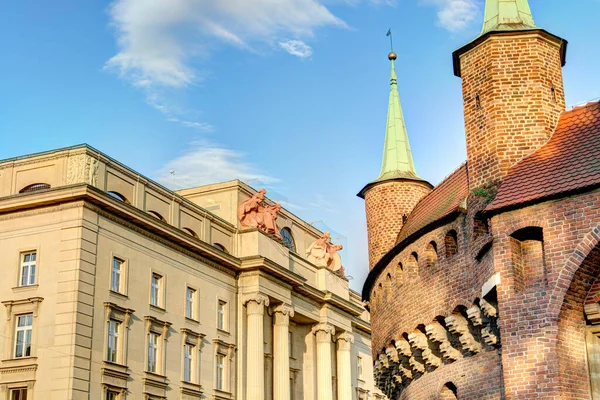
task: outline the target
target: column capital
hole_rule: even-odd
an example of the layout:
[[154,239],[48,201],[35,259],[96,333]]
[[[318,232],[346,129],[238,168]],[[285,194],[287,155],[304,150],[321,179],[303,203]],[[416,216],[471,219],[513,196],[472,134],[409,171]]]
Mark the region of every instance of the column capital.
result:
[[342,333],[338,336],[336,341],[338,345],[338,349],[341,350],[350,350],[351,344],[354,343],[354,337],[351,333],[346,331]]
[[283,303],[284,304],[280,304],[273,307],[273,313],[280,313],[284,315],[288,315],[290,317],[294,317],[295,312],[293,306]]
[[249,302],[254,302],[260,305],[262,304],[266,307],[268,307],[270,303],[269,298],[268,296],[259,292],[255,292],[257,293],[253,293],[244,295],[242,299],[243,299],[242,303],[246,306]]
[[335,327],[332,325],[328,323],[320,323],[312,327],[312,333],[316,335],[319,333],[322,333],[330,335],[335,335]]

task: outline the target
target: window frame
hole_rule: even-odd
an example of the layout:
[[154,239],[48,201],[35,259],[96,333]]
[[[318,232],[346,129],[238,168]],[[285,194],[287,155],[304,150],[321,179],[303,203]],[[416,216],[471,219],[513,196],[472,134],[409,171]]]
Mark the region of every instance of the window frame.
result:
[[147,335],[147,362],[145,371],[157,374],[159,373],[159,348],[161,335],[155,332],[149,332]]
[[[29,388],[26,386],[19,386],[17,387],[9,388],[8,390],[8,394],[7,399],[10,400],[27,400],[27,399],[29,392]],[[17,397],[13,396],[17,393],[17,391],[21,392],[22,395],[24,391],[25,396],[23,397]]]
[[[122,340],[122,322],[119,321],[111,317],[108,322],[107,332],[108,338],[106,360],[113,363],[118,363],[120,355],[120,344]],[[114,343],[111,348],[111,336]],[[114,331],[110,329],[112,325],[115,327]]]
[[150,289],[150,305],[156,307],[165,309],[164,308],[163,304],[164,300],[163,292],[164,290],[164,276],[156,272],[152,272],[151,276]]
[[[144,316],[145,324],[145,363],[144,372],[150,374],[164,376],[165,372],[165,358],[166,360],[165,352],[166,348],[165,344],[169,328],[172,324],[169,322],[162,321],[152,316]],[[153,372],[150,367],[150,343],[151,335],[156,335],[156,350],[155,369]]]
[[[18,287],[29,287],[38,285],[39,263],[39,259],[38,255],[39,253],[37,249],[33,249],[26,251],[21,251],[19,254],[19,266]],[[28,283],[23,284],[23,273],[25,268],[28,268],[27,279]],[[24,260],[27,255],[34,255],[35,259],[36,260],[27,262]],[[30,282],[31,278],[31,266],[34,270],[33,277],[33,282]]]
[[[104,302],[105,311],[104,322],[106,331],[104,335],[104,340],[103,361],[110,364],[116,364],[124,366],[127,366],[127,353],[129,334],[129,325],[132,314],[136,311],[131,309],[122,307],[110,302]],[[120,324],[120,329],[118,338],[116,342],[116,362],[109,359],[109,332],[111,320]]]
[[[186,328],[181,328],[180,333],[181,331],[182,345],[182,367],[181,380],[185,383],[199,386],[201,381],[200,377],[201,367],[201,352],[205,335]],[[189,377],[186,377],[185,371],[186,365],[186,346],[191,346],[191,365]]]
[[363,380],[364,376],[364,369],[363,358],[361,355],[357,355],[357,379]]
[[[196,288],[189,285],[186,285],[184,312],[185,318],[195,321],[199,321],[198,312],[198,291]],[[191,300],[188,294],[190,290],[192,293]],[[189,314],[188,312],[189,309]]]
[[[231,371],[233,367],[231,364],[233,355],[235,351],[235,346],[217,338],[218,339],[213,339],[214,354],[213,359],[215,363],[213,371],[213,384],[216,391],[227,393],[231,393],[231,389],[234,385],[232,381]],[[223,362],[221,372],[222,372],[221,387],[218,386],[218,357],[222,357]]]
[[[109,292],[117,294],[123,296],[127,296],[128,280],[129,261],[128,259],[117,254],[111,254],[110,264],[109,283]],[[115,260],[120,262],[118,290],[114,290],[113,279]]]
[[[23,359],[32,358],[37,356],[37,344],[38,330],[37,328],[39,312],[39,307],[44,299],[41,297],[32,297],[22,300],[15,300],[1,301],[6,308],[7,317],[6,319],[4,337],[5,335],[5,351],[4,358],[18,360]],[[17,336],[16,331],[19,316],[27,315],[32,313],[30,352],[30,356],[15,357],[16,343]]]
[[[226,364],[225,359],[226,361],[226,356],[222,354],[217,353],[215,357],[215,389],[221,391],[226,391],[225,385],[226,379],[225,368]],[[220,364],[219,360],[223,360]]]
[[228,313],[229,315],[228,308],[228,302],[219,297],[217,300],[217,319],[216,324],[217,330],[224,332],[228,332]]
[[[33,311],[28,313],[20,314],[15,315],[14,337],[13,346],[12,359],[19,359],[32,357],[32,349],[33,327],[33,319],[34,321]],[[29,317],[28,325],[19,326],[19,325],[22,318],[25,318],[25,322]],[[23,331],[23,338],[19,341],[19,334]],[[21,355],[18,355],[19,347],[21,341]]]

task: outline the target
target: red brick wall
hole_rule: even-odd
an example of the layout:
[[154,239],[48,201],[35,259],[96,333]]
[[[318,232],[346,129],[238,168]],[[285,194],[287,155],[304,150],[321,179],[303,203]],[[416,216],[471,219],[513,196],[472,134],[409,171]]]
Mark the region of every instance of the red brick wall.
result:
[[[438,316],[446,317],[459,305],[470,307],[481,294],[482,285],[495,273],[500,273],[500,283],[497,287],[502,363],[502,379],[490,377],[487,385],[504,385],[506,399],[589,399],[589,383],[585,352],[585,321],[582,308],[586,298],[597,298],[600,284],[594,285],[600,274],[600,189],[596,191],[547,202],[493,216],[490,225],[490,235],[476,235],[477,225],[474,216],[483,206],[478,198],[470,197],[467,206],[468,212],[453,222],[429,232],[406,247],[378,277],[371,298],[373,352],[377,356],[383,348],[417,327],[428,324]],[[405,387],[400,398],[407,399],[435,398],[433,393],[439,393],[442,378],[430,387],[427,383],[431,375],[452,376],[461,368],[462,359],[446,364],[415,379]],[[512,234],[526,227],[539,227],[543,229],[543,259],[539,253],[539,243],[529,244],[529,240],[522,240],[523,246],[516,246]],[[463,372],[467,377],[485,373],[490,367],[478,359],[491,353],[487,350],[471,358],[470,371]],[[448,259],[445,255],[445,234],[452,229],[458,231],[458,253]],[[432,239],[438,244],[438,264],[431,267],[425,265],[427,246]],[[418,268],[412,272],[406,267],[413,251],[419,255]],[[485,398],[466,390],[461,397],[462,385],[454,381],[459,390],[459,398]],[[515,264],[515,250],[525,262]],[[491,243],[491,250],[483,252]]]
[[420,199],[430,191],[430,186],[424,182],[406,181],[391,181],[380,183],[369,189],[365,195],[365,202],[368,234],[369,264],[370,270],[394,245],[403,223],[402,218],[404,214],[408,215]]
[[479,187],[489,182],[495,182],[501,179],[513,165],[545,144],[555,130],[560,115],[565,109],[565,105],[559,44],[550,42],[537,33],[518,33],[508,36],[493,35],[484,42],[460,57],[462,80],[470,189]]
[[461,400],[497,400],[502,399],[502,369],[500,365],[500,354],[496,351],[491,351],[468,358],[464,358],[430,373],[425,374],[420,378],[412,382],[401,394],[400,400],[431,400],[443,399],[444,392],[443,387],[449,381],[457,387],[457,398]]
[[[500,315],[499,322],[502,345],[502,356],[506,399],[540,398],[589,399],[587,367],[585,361],[583,303],[595,279],[600,272],[600,262],[590,258],[583,260],[600,239],[600,191],[596,191],[560,200],[551,201],[494,216],[491,225],[494,238],[494,263],[496,271],[501,274],[501,282],[497,289]],[[528,226],[542,227],[544,240],[544,260],[545,280],[519,278],[514,262],[511,247],[511,233]]]

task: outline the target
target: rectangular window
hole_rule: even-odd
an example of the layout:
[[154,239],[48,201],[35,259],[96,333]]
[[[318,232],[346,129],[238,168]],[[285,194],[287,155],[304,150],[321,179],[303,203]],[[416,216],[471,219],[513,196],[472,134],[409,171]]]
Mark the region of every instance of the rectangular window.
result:
[[186,306],[185,315],[186,317],[191,319],[195,319],[195,304],[196,290],[193,289],[188,287],[186,290]]
[[9,399],[12,400],[27,400],[27,388],[16,388],[14,389],[10,389],[10,395]]
[[31,346],[32,330],[33,314],[27,314],[25,315],[21,315],[17,317],[16,325],[15,338],[15,358],[27,357],[31,356]]
[[114,362],[118,362],[118,356],[120,336],[120,322],[111,319],[108,323],[108,344],[107,361]]
[[20,276],[19,282],[19,286],[28,286],[36,284],[36,262],[37,254],[34,250],[34,252],[27,252],[21,254]]
[[115,391],[109,390],[107,390],[106,393],[105,400],[118,400],[119,396],[119,393]]
[[152,274],[151,287],[151,305],[158,307],[161,307],[162,297],[161,299],[162,276],[157,274]]
[[225,358],[223,355],[217,354],[216,359],[216,389],[219,390],[224,391],[225,389],[224,385],[225,373]]
[[358,356],[357,359],[357,375],[359,379],[362,379],[363,377],[363,361],[361,356]]
[[293,358],[293,335],[291,331],[289,331],[288,334],[288,345],[289,357],[292,358]]
[[123,292],[122,287],[123,287],[122,283],[124,266],[124,261],[115,257],[113,260],[111,275],[111,291],[121,293]]
[[227,303],[224,301],[220,300],[218,301],[217,318],[217,329],[225,331],[226,329],[226,311]]
[[184,344],[184,381],[188,382],[192,382],[193,370],[193,364],[194,346],[190,344]]
[[158,351],[159,335],[154,333],[149,333],[148,338],[148,360],[147,371],[157,373]]

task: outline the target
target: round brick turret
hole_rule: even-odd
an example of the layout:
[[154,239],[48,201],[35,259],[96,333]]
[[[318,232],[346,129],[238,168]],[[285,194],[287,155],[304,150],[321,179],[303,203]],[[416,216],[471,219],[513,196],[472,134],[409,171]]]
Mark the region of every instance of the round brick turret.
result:
[[364,194],[368,234],[369,264],[370,270],[392,248],[403,225],[403,220],[408,216],[420,199],[431,191],[431,186],[428,182],[408,180],[404,181],[389,181],[376,184],[369,188]]

